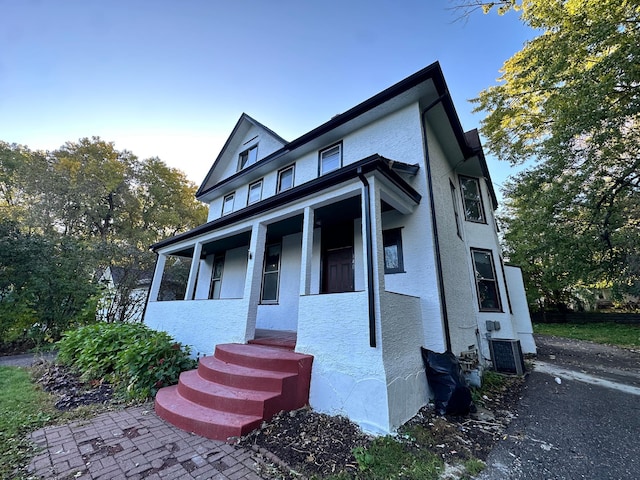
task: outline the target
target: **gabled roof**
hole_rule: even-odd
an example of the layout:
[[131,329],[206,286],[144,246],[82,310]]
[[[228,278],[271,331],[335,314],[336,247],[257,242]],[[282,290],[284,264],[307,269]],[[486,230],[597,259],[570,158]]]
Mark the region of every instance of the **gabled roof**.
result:
[[[446,84],[439,62],[435,62],[341,114],[337,115],[328,121],[288,143],[284,143],[283,147],[252,165],[214,184],[209,181],[216,162],[196,194],[197,198],[204,201],[217,190],[227,188],[231,190],[233,185],[242,182],[247,175],[251,175],[258,170],[265,169],[269,163],[282,162],[297,149],[303,149],[310,146],[321,137],[336,132],[345,133],[412,102],[419,102],[422,111],[428,110],[435,105],[440,105],[447,119],[454,142],[465,160],[476,156],[483,165],[482,170],[488,172],[484,155],[468,142],[475,140],[465,135]],[[491,186],[492,199],[496,198]],[[267,128],[251,119],[251,120],[265,129]],[[233,131],[229,139],[233,138]],[[278,165],[273,165],[274,170]]]
[[275,140],[282,145],[286,145],[288,142],[272,130],[245,113],[242,113],[231,133],[206,176],[199,189],[196,193],[196,198],[198,198],[204,193],[202,192],[212,186],[209,184],[214,172],[217,168],[221,168],[221,162],[219,161],[225,154],[229,148],[232,141],[240,129],[243,124],[250,124],[263,130],[266,134],[271,136]]

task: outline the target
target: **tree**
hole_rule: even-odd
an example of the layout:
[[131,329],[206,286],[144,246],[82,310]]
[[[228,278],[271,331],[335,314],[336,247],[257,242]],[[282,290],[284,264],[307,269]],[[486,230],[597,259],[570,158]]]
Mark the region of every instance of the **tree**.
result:
[[553,288],[542,288],[549,291],[606,280],[619,289],[639,293],[640,286],[640,67],[640,1],[632,0],[504,0],[496,2],[462,2],[467,8],[482,7],[486,12],[493,6],[519,10],[522,22],[541,33],[504,64],[499,84],[482,91],[477,99],[477,111],[487,112],[481,128],[489,151],[514,165],[531,159],[536,163],[510,183],[506,191],[507,207],[503,221],[510,257],[530,261],[530,279],[537,275],[540,282],[553,277]]

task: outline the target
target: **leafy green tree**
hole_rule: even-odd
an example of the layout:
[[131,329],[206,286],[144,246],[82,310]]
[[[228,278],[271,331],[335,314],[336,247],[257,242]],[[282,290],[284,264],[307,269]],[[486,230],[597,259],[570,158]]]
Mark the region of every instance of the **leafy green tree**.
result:
[[489,151],[514,165],[533,160],[534,164],[508,186],[506,215],[503,220],[511,260],[522,262],[528,276],[542,292],[560,291],[576,285],[607,281],[621,290],[639,293],[640,280],[640,87],[640,3],[636,0],[505,0],[496,2],[462,1],[467,8],[481,7],[486,11],[495,6],[503,13],[510,9],[519,10],[521,21],[540,33],[504,64],[499,84],[486,89],[476,98],[477,110],[487,112],[481,128]]

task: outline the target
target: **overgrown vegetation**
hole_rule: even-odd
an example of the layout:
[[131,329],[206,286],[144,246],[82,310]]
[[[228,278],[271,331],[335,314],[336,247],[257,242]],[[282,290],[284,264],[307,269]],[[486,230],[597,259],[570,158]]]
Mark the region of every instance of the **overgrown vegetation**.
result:
[[0,367],[0,478],[4,479],[15,478],[14,470],[22,465],[30,455],[33,447],[26,437],[28,433],[49,423],[56,415],[51,396],[39,390],[31,381],[28,371],[15,367]]
[[626,347],[640,347],[640,325],[612,323],[561,324],[559,323],[549,324],[537,323],[533,325],[535,333],[589,341]]
[[[147,249],[150,244],[205,222],[207,207],[195,199],[196,186],[180,171],[169,167],[157,158],[141,160],[130,152],[117,150],[113,144],[94,137],[67,143],[54,152],[34,151],[25,146],[0,141],[0,349],[8,351],[12,345],[21,348],[39,347],[57,341],[65,330],[96,321],[96,305],[103,296],[108,302],[101,305],[100,312],[106,321],[131,321],[134,308],[126,303],[139,302],[140,298],[132,295],[143,277],[153,271],[154,255]],[[125,273],[111,292],[103,292],[98,280],[108,265]],[[117,299],[118,306],[112,305],[111,299]]]
[[112,384],[124,398],[142,400],[154,396],[158,389],[164,386],[177,383],[180,372],[194,368],[197,362],[189,357],[190,349],[173,340],[166,332],[155,331],[141,324],[115,323],[99,323],[78,328],[65,333],[63,339],[58,342],[59,350],[58,361],[70,366],[81,374],[81,378],[88,381],[106,381]]

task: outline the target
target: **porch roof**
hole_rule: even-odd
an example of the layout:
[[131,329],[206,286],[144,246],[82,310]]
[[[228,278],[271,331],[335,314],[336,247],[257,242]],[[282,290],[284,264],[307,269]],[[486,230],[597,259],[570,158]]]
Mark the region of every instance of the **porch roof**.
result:
[[378,154],[374,154],[359,161],[348,165],[340,169],[288,190],[275,195],[237,211],[206,223],[186,232],[166,239],[151,245],[150,249],[155,252],[159,249],[209,232],[270,210],[321,191],[332,186],[357,177],[359,172],[366,173],[377,171],[384,175],[412,201],[419,205],[422,196],[402,178],[395,170],[402,166],[401,172],[408,170],[415,174],[418,167],[395,161],[383,157]]

